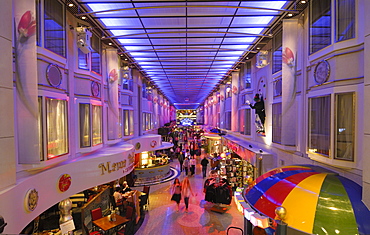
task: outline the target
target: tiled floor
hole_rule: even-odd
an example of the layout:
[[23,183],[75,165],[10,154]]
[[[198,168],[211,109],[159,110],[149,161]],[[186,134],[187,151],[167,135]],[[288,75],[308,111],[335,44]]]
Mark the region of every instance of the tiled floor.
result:
[[[200,160],[198,159],[195,176],[189,176],[195,196],[190,198],[189,212],[185,213],[185,205],[182,199],[180,206],[180,212],[176,211],[176,203],[170,200],[170,186],[173,181],[151,186],[149,200],[149,210],[142,225],[136,234],[151,235],[173,234],[177,235],[204,234],[227,234],[227,229],[231,226],[238,227],[243,229],[244,223],[243,216],[236,208],[234,201],[229,205],[226,213],[222,214],[214,212],[209,209],[214,205],[208,202],[204,201],[203,184],[205,179],[201,176]],[[228,234],[232,235],[241,234],[241,230],[231,229]],[[176,159],[171,163],[173,167],[179,168],[178,162]],[[185,176],[183,172],[179,178],[181,182]]]

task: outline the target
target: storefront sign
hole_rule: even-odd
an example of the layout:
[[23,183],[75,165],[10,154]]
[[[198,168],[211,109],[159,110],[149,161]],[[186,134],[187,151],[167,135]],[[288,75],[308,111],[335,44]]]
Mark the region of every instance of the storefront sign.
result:
[[110,173],[126,167],[126,160],[125,160],[118,162],[114,163],[110,164],[112,163],[110,161],[105,163],[100,163],[98,167],[101,168],[101,175],[103,175],[106,173],[104,172]]
[[154,141],[151,141],[150,145],[153,149],[157,144],[157,141],[153,140]]
[[58,182],[58,187],[61,192],[64,192],[68,190],[71,184],[71,176],[68,174],[64,174],[60,176]]

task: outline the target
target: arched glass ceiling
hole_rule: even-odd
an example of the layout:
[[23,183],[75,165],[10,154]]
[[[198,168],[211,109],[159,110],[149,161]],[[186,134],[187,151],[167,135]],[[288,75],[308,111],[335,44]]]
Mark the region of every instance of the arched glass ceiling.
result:
[[76,16],[86,15],[98,23],[107,35],[105,39],[115,40],[127,56],[131,58],[148,78],[153,81],[176,108],[195,108],[202,102],[249,51],[253,50],[262,37],[269,37],[270,27],[281,17],[285,15],[293,1],[258,0],[232,1],[208,0],[200,1],[182,0],[172,1],[164,0],[160,1],[138,0],[125,1],[113,0],[78,0],[77,2],[86,11]]

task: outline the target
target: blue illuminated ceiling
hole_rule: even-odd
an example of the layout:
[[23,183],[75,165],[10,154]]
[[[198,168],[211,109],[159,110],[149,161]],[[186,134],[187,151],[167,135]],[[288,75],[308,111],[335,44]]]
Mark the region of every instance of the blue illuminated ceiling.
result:
[[76,17],[87,16],[91,20],[97,23],[104,33],[103,40],[113,41],[124,53],[143,73],[169,100],[178,109],[194,109],[202,103],[209,95],[249,53],[255,53],[259,42],[263,39],[271,37],[271,28],[280,18],[285,17],[287,13],[294,12],[294,1],[263,1],[259,0],[251,1],[193,1],[189,0],[163,1],[134,0],[130,1],[108,0],[76,0],[80,10]]

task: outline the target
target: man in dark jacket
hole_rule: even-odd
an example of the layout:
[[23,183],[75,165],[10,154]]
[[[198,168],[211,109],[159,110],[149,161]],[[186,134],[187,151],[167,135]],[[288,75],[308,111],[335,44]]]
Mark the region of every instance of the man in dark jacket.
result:
[[204,179],[206,177],[207,167],[207,166],[209,162],[207,158],[206,157],[205,155],[204,157],[201,161],[203,176]]
[[181,151],[178,153],[178,159],[180,166],[180,171],[181,173],[183,169],[184,155]]

